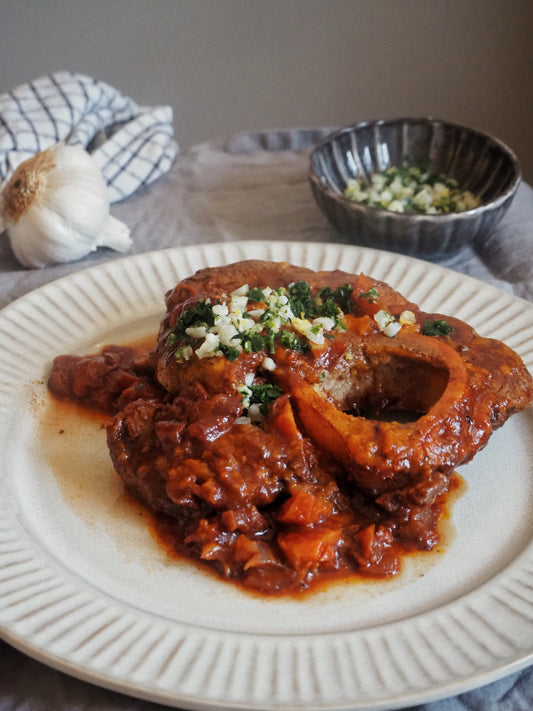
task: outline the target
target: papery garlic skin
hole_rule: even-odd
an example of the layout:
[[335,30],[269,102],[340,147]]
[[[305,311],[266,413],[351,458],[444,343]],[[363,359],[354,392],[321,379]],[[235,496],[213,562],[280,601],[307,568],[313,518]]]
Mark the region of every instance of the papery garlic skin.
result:
[[131,245],[129,228],[109,214],[109,200],[107,187],[98,166],[90,155],[80,147],[59,143],[29,159],[19,166],[5,186],[0,197],[0,224],[7,230],[12,249],[18,261],[26,267],[39,268],[52,264],[79,260],[99,247],[108,247],[118,251],[126,251]]

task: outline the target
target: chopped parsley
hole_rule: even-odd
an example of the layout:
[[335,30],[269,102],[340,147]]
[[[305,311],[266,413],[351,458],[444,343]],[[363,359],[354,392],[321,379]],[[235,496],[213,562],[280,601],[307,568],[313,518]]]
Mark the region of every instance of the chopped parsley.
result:
[[235,361],[239,356],[241,352],[237,347],[227,346],[221,343],[219,346],[221,352],[226,358],[230,362]]
[[250,393],[248,401],[250,406],[255,404],[259,404],[259,410],[262,415],[266,415],[269,407],[272,402],[282,395],[282,391],[278,386],[267,383],[265,384],[249,385]]
[[269,408],[273,401],[282,395],[282,391],[280,387],[271,383],[258,382],[254,383],[254,374],[250,373],[245,378],[245,382],[237,388],[242,398],[243,413],[253,422],[261,421],[267,414]]
[[289,285],[289,303],[294,314],[301,317],[310,319],[320,317],[337,318],[340,311],[344,313],[350,312],[352,307],[351,300],[353,289],[350,285],[346,284],[337,288],[334,290],[329,287],[323,287],[314,298],[309,283],[305,281],[301,280]]
[[243,348],[245,352],[259,352],[264,349],[267,343],[267,339],[259,333],[254,333],[250,335],[245,334],[241,334],[242,344]]
[[187,328],[204,326],[207,329],[215,325],[215,316],[210,303],[208,300],[200,300],[198,303],[184,310],[178,319],[176,325],[170,335],[169,339],[171,343],[177,343],[185,339],[188,341],[186,332]]
[[249,289],[246,293],[246,295],[250,301],[257,302],[261,302],[265,300],[265,295],[262,289],[258,287],[253,287],[255,288]]
[[445,320],[441,319],[436,319],[432,322],[426,319],[422,331],[423,335],[432,336],[446,336],[453,331],[453,326],[449,325]]
[[277,340],[285,347],[298,353],[304,353],[309,352],[310,348],[309,344],[302,339],[297,336],[294,332],[287,330],[282,330],[278,335]]
[[352,310],[352,300],[353,289],[348,283],[333,290],[329,287],[325,287],[320,290],[317,296],[318,308],[321,316],[332,316],[331,310],[333,305],[337,306],[342,312],[347,313]]
[[301,280],[289,285],[288,295],[290,308],[295,316],[302,318],[315,318],[317,314],[316,304],[314,299],[308,282]]
[[366,292],[360,292],[358,297],[366,299],[369,303],[374,303],[378,298],[378,291],[376,287],[372,287]]

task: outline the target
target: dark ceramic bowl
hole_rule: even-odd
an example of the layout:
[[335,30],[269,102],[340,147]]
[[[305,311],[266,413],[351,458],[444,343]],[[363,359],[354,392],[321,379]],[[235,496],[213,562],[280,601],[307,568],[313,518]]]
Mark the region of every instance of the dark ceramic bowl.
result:
[[[444,257],[456,252],[495,227],[510,206],[521,178],[521,172],[516,156],[507,146],[497,139],[473,129],[430,118],[402,118],[361,123],[334,132],[323,139],[312,150],[310,161],[310,181],[315,200],[337,231],[350,237],[353,243],[430,259]],[[400,166],[406,162],[410,164],[428,163],[432,172],[455,179],[461,189],[470,191],[481,199],[481,206],[462,212],[431,215],[398,213],[357,203],[343,196],[348,179],[359,178],[368,184],[372,174],[392,166]]]

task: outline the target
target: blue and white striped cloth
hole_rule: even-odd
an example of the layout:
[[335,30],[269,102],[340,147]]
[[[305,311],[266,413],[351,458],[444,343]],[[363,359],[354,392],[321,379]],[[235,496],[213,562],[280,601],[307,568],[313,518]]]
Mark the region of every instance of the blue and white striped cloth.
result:
[[169,170],[178,152],[172,125],[173,115],[171,106],[141,107],[113,87],[84,75],[64,71],[48,75],[21,85],[9,92],[0,95],[0,182],[8,178],[20,163],[39,152],[60,141],[70,145],[81,145],[95,158],[108,185],[110,202],[117,202],[129,196],[138,189],[154,181]]

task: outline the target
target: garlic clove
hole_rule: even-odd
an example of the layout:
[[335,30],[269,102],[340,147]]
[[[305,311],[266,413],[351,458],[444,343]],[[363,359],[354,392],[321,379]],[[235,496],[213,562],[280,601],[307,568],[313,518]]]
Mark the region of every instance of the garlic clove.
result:
[[131,246],[131,239],[129,235],[129,228],[122,222],[110,215],[108,215],[107,219],[97,243],[97,246],[104,246],[119,251],[125,251]]
[[92,239],[87,239],[65,219],[58,219],[58,213],[46,206],[41,205],[38,210],[30,208],[14,230],[8,231],[12,249],[18,261],[23,265],[30,268],[41,268],[52,264],[65,263],[79,260],[96,249]]
[[60,143],[40,153],[21,164],[3,188],[0,200],[0,225],[6,229],[15,256],[24,266],[38,268],[51,264],[74,261],[82,258],[99,247],[109,247],[118,251],[126,251],[131,245],[128,226],[109,215],[109,199],[106,185],[98,166],[90,155],[81,148]]

